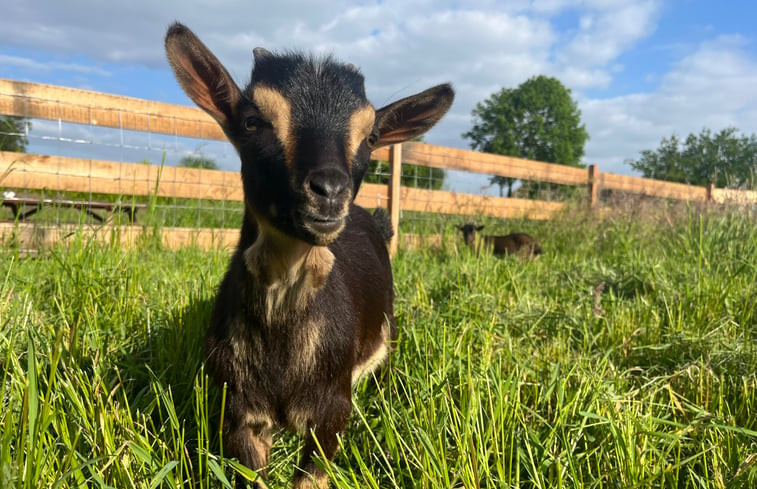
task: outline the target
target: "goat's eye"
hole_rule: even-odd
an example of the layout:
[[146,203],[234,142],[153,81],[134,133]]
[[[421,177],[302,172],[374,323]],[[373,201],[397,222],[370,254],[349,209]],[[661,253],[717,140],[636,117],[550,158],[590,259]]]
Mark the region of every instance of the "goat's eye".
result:
[[366,139],[366,141],[369,147],[374,147],[377,143],[379,139],[379,137],[378,133],[374,132],[372,132]]
[[244,124],[244,129],[248,132],[253,133],[261,129],[270,128],[272,127],[271,124],[257,116],[249,116],[244,119],[243,126]]

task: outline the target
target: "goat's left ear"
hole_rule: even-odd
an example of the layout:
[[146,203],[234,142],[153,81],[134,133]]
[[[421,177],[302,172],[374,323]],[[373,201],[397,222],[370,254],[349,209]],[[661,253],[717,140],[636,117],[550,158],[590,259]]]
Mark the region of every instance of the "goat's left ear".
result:
[[454,91],[450,84],[442,84],[412,96],[404,98],[388,105],[376,111],[376,118],[379,135],[379,140],[372,146],[375,148],[387,145],[400,143],[414,138],[424,133],[437,123],[448,110],[454,100]]
[[177,22],[169,27],[165,40],[165,47],[168,59],[177,79],[184,90],[191,99],[214,118],[229,135],[237,120],[237,107],[242,95],[240,90],[221,63],[190,29]]

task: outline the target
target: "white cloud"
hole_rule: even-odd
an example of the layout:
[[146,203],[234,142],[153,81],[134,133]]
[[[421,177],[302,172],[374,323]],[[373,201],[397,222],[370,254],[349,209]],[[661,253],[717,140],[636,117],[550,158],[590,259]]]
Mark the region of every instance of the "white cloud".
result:
[[659,2],[654,0],[640,0],[624,2],[607,1],[581,2],[587,10],[582,10],[576,30],[568,35],[564,45],[556,49],[556,57],[558,69],[558,76],[576,88],[607,87],[617,66],[614,62],[618,57],[654,31],[660,11]]
[[745,41],[739,36],[723,36],[716,39],[704,42],[692,53],[680,60],[660,81],[659,88],[655,92],[633,94],[607,99],[584,100],[580,102],[582,114],[592,138],[587,145],[587,161],[599,163],[605,171],[627,172],[629,168],[622,164],[625,158],[636,158],[642,149],[656,149],[662,138],[675,134],[684,137],[690,133],[699,133],[704,127],[717,131],[731,125],[750,135],[757,126],[757,59],[745,50]]
[[111,76],[110,72],[95,66],[73,63],[49,62],[40,62],[28,57],[13,56],[0,53],[0,66],[10,66],[19,67],[31,71],[43,72],[60,71],[74,72],[84,74],[104,76]]

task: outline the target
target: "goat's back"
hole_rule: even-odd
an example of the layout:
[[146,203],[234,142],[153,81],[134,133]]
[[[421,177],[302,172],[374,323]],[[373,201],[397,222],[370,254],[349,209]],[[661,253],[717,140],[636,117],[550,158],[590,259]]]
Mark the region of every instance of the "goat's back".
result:
[[540,243],[534,238],[528,234],[524,233],[512,233],[504,236],[484,236],[484,240],[487,245],[493,247],[494,254],[502,255],[518,253],[526,255],[539,255],[543,252]]

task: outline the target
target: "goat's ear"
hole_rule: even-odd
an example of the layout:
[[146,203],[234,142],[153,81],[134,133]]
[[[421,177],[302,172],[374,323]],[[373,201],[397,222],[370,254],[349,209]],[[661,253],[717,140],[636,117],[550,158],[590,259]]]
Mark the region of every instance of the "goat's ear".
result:
[[481,231],[484,227],[484,225],[480,225],[476,227],[477,232],[478,231]]
[[376,116],[379,138],[373,146],[375,148],[387,145],[399,143],[412,139],[424,133],[437,123],[448,110],[454,100],[454,92],[450,84],[442,84],[412,96],[404,98],[388,105],[376,111]]
[[165,41],[166,54],[177,79],[183,89],[192,100],[214,118],[227,133],[232,128],[237,117],[237,108],[242,95],[240,90],[222,64],[191,30],[179,23],[175,23],[168,29]]

